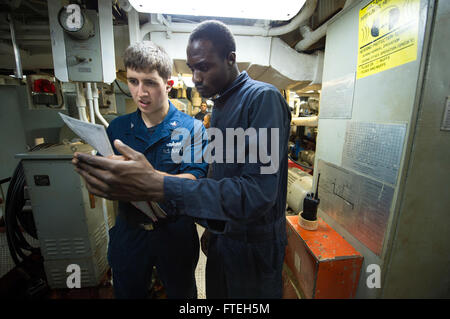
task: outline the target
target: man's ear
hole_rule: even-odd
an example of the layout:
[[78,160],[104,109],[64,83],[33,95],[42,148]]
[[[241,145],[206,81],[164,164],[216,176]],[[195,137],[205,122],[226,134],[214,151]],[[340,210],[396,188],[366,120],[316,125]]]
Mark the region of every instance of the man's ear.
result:
[[167,81],[166,88],[167,92],[171,92],[170,91],[172,88],[174,84],[174,81],[170,79],[168,80]]
[[236,55],[234,51],[233,51],[229,53],[227,57],[227,62],[230,67],[233,66],[236,62]]

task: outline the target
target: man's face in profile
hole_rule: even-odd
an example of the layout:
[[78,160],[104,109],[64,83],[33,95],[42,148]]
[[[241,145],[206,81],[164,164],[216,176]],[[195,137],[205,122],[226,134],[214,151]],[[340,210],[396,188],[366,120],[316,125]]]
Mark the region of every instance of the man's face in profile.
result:
[[231,75],[231,65],[226,58],[221,57],[210,41],[203,39],[198,39],[189,43],[187,49],[187,63],[193,74],[192,79],[199,94],[203,97],[211,97],[222,92],[226,88],[230,81]]

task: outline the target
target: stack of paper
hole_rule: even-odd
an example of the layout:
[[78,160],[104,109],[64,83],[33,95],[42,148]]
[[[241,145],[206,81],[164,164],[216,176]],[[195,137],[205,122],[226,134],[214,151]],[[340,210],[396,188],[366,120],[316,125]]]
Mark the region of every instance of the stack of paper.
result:
[[[113,149],[108,137],[104,126],[96,124],[90,123],[75,119],[64,114],[60,113],[59,114],[68,127],[82,139],[94,148],[102,155],[106,157],[114,155]],[[144,213],[155,222],[160,218],[165,218],[167,215],[157,202],[151,202],[142,201],[138,202],[131,202],[134,206]]]

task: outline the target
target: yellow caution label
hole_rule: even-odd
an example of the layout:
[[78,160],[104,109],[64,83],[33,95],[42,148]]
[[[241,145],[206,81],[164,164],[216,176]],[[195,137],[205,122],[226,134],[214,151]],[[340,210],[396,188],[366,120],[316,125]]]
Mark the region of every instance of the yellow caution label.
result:
[[416,60],[417,56],[417,49],[420,5],[420,0],[373,0],[359,12],[359,29],[357,73],[357,79],[381,72],[400,65]]

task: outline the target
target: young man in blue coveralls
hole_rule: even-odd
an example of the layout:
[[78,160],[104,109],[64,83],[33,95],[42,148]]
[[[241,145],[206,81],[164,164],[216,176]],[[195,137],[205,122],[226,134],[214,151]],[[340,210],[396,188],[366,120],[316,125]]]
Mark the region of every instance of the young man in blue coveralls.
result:
[[[196,27],[190,36],[187,49],[187,62],[193,73],[193,80],[199,93],[206,98],[211,98],[215,102],[210,125],[223,133],[223,158],[215,158],[210,167],[209,178],[194,180],[165,176],[158,172],[133,149],[116,141],[119,151],[126,156],[134,158],[131,165],[145,172],[144,176],[128,173],[124,162],[95,157],[85,154],[75,154],[74,163],[79,173],[84,177],[91,192],[101,197],[129,200],[165,200],[176,206],[176,210],[170,212],[177,216],[193,216],[210,231],[206,276],[206,298],[282,298],[282,267],[286,243],[285,212],[287,185],[287,150],[291,116],[286,102],[277,89],[271,85],[251,79],[246,72],[240,73],[236,64],[235,41],[229,29],[222,23],[215,21],[205,21]],[[258,133],[258,147],[264,139],[273,162],[278,157],[276,169],[262,172],[267,165],[265,160],[249,161],[251,139],[245,138],[245,162],[225,163],[226,154],[237,154],[238,145],[234,143],[226,144],[226,130],[238,128],[245,130],[254,128],[257,133],[267,128],[267,136]],[[271,143],[270,132],[275,132],[279,143]]]
[[[128,201],[119,201],[119,212],[115,225],[110,232],[110,241],[108,251],[108,260],[112,269],[114,293],[116,298],[146,298],[153,267],[156,266],[158,275],[162,282],[169,298],[197,298],[195,271],[199,255],[198,237],[193,217],[177,215],[176,206],[160,199],[160,206],[169,216],[154,222]],[[128,86],[133,99],[137,106],[136,112],[118,117],[111,122],[107,130],[111,143],[117,138],[142,154],[144,159],[163,175],[194,180],[205,176],[207,169],[207,163],[174,163],[171,158],[171,152],[176,151],[171,136],[174,129],[183,128],[194,134],[194,130],[204,130],[202,124],[176,109],[168,99],[168,93],[171,89],[172,60],[162,48],[149,41],[132,44],[124,53],[124,63],[127,73]],[[127,173],[145,176],[145,172],[128,168]],[[121,154],[114,148],[116,155]]]

